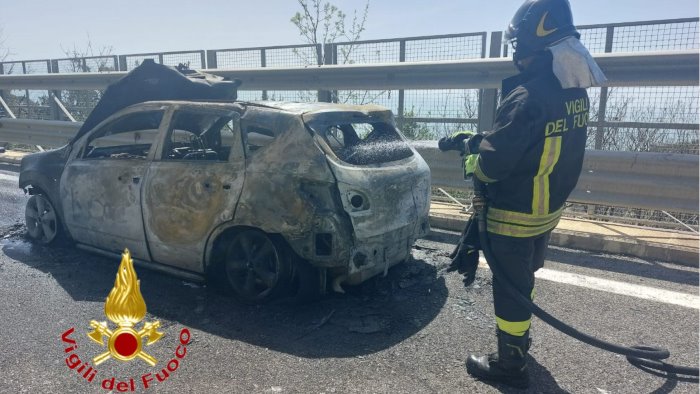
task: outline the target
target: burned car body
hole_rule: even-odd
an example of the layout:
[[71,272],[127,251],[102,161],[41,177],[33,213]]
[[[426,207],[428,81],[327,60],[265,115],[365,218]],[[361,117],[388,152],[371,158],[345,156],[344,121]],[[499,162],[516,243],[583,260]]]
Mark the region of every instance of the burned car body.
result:
[[327,282],[357,284],[408,258],[414,241],[429,231],[428,219],[430,180],[427,164],[396,129],[391,111],[377,106],[359,106],[317,103],[233,102],[167,100],[138,103],[117,111],[61,149],[26,156],[22,161],[19,186],[33,194],[27,205],[27,226],[30,237],[44,243],[52,242],[62,230],[80,246],[97,252],[120,253],[126,246],[136,260],[155,268],[187,275],[211,274],[225,279],[239,297],[249,301],[265,301],[288,291],[323,291]]

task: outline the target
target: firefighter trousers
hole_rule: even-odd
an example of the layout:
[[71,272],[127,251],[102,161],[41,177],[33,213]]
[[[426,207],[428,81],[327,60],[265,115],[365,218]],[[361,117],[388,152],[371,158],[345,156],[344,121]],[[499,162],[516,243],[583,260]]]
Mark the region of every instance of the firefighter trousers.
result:
[[[551,231],[534,237],[524,238],[511,237],[490,233],[488,235],[490,246],[494,261],[488,261],[489,265],[497,264],[501,270],[516,287],[518,291],[525,296],[534,299],[534,272],[543,266]],[[515,336],[523,336],[530,327],[531,313],[528,309],[522,306],[513,298],[509,296],[504,283],[494,276],[493,281],[493,290],[494,306],[497,325],[500,330]]]

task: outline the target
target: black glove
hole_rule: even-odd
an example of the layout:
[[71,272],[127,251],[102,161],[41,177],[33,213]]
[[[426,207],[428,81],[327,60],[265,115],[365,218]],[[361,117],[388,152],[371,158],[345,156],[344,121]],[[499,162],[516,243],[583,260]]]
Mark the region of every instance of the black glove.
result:
[[459,242],[456,246],[453,252],[449,256],[452,260],[451,264],[447,267],[447,272],[451,272],[456,271],[464,276],[463,282],[466,288],[474,282],[479,260],[479,254],[480,246],[478,228],[476,217],[472,216],[467,222]]
[[463,154],[465,146],[464,141],[474,135],[475,133],[468,131],[460,131],[455,133],[448,137],[441,138],[438,142],[438,148],[442,151],[456,150]]

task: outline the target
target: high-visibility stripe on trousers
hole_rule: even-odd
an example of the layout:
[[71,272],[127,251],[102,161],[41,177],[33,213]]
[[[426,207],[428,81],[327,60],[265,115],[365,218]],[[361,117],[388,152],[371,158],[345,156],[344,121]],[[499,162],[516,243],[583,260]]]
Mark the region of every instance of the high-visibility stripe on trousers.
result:
[[[490,246],[494,261],[488,261],[489,265],[497,264],[500,269],[516,287],[519,292],[527,297],[534,298],[534,272],[543,266],[550,233],[549,231],[538,236],[525,238],[521,237],[510,237],[492,233],[488,234]],[[521,306],[515,299],[510,296],[504,287],[505,283],[494,275],[493,282],[493,293],[496,321],[499,329],[511,335],[522,336],[530,328],[531,314],[527,308]]]

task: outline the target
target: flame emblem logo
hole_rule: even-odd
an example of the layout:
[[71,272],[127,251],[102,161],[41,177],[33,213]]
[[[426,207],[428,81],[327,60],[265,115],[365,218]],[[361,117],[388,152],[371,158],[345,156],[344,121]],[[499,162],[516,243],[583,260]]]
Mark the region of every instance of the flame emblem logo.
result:
[[155,358],[143,351],[143,338],[148,338],[146,345],[151,345],[159,340],[164,334],[157,329],[161,326],[159,321],[144,323],[143,327],[137,331],[134,327],[146,316],[146,305],[140,291],[140,282],[137,277],[129,250],[125,249],[122,255],[122,259],[116,276],[115,283],[106,300],[104,307],[106,317],[112,322],[118,326],[114,331],[110,329],[107,322],[99,322],[92,320],[89,324],[94,330],[88,334],[89,338],[104,347],[103,337],[107,337],[107,351],[93,358],[94,365],[98,365],[110,358],[122,361],[129,361],[137,357],[154,367],[157,362]]

